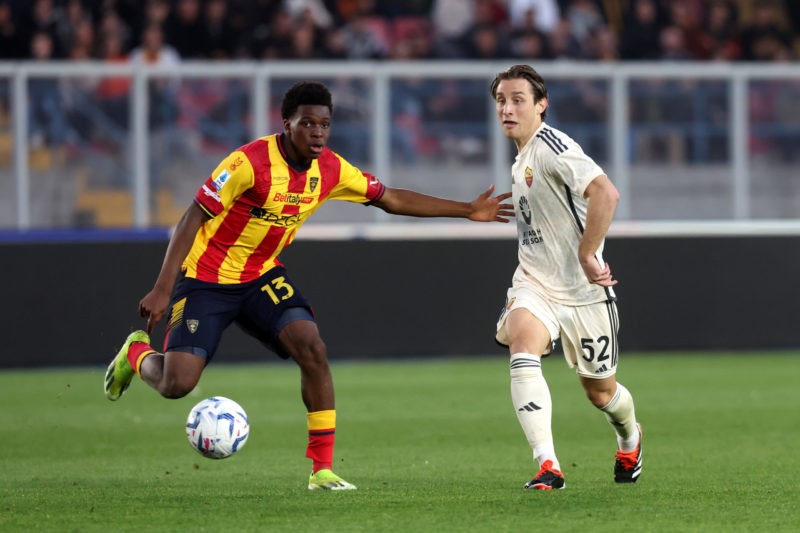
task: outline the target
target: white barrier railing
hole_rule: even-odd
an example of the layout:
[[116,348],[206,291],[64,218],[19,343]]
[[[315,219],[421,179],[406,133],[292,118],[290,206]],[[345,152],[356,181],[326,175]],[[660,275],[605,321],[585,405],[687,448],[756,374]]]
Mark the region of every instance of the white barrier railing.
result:
[[[134,226],[144,228],[151,224],[149,212],[150,182],[147,111],[148,105],[148,81],[159,78],[245,78],[251,85],[251,135],[256,137],[269,132],[270,81],[279,78],[292,79],[358,77],[371,81],[371,98],[364,103],[369,106],[371,119],[370,170],[388,183],[392,182],[390,135],[391,80],[399,78],[449,78],[482,80],[486,82],[489,142],[489,167],[500,189],[505,189],[511,160],[508,142],[496,124],[493,105],[488,96],[488,85],[495,73],[508,67],[512,62],[238,62],[228,63],[188,62],[167,70],[151,67],[90,62],[86,63],[0,63],[0,83],[8,79],[13,125],[13,170],[16,192],[16,228],[31,228],[31,177],[28,156],[28,81],[37,78],[84,78],[118,76],[132,77],[130,105],[131,123],[129,148],[134,202]],[[757,79],[793,83],[800,79],[800,65],[786,64],[649,63],[611,64],[568,62],[534,64],[547,81],[589,79],[607,82],[610,91],[608,119],[609,144],[608,171],[622,194],[617,216],[620,221],[631,221],[631,117],[629,89],[632,81],[653,79],[716,80],[727,84],[729,101],[728,140],[731,219],[739,222],[752,220],[750,189],[752,181],[748,131],[751,126],[749,106],[749,84]],[[778,225],[784,231],[795,222],[785,220]],[[633,225],[640,228],[647,227],[645,221]],[[800,213],[796,213],[789,219],[800,219]],[[767,223],[764,228],[775,227]]]

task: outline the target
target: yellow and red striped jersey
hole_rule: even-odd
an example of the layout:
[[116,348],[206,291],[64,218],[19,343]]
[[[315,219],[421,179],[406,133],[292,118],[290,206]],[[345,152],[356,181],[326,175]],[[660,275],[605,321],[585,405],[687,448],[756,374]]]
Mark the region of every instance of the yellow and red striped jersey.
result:
[[297,169],[286,160],[280,133],[260,138],[234,151],[220,163],[198,191],[193,201],[212,217],[202,225],[183,264],[186,275],[203,281],[225,284],[243,283],[254,280],[279,263],[278,256],[292,241],[298,229],[325,201],[333,199],[361,203],[367,203],[380,199],[386,188],[375,176],[363,172],[326,147],[306,170]]

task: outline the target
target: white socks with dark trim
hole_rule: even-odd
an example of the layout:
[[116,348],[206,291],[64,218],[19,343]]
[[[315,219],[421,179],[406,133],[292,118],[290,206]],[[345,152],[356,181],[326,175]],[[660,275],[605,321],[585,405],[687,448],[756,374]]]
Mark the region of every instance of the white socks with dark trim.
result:
[[629,452],[636,449],[639,439],[639,432],[636,423],[634,404],[632,396],[628,390],[621,384],[617,382],[617,390],[609,403],[601,409],[604,413],[608,421],[614,429],[617,435],[618,446],[622,451]]
[[541,360],[539,355],[527,353],[515,353],[510,357],[511,396],[516,414],[523,431],[532,449],[534,458],[541,465],[544,461],[551,460],[555,469],[561,470],[555,454],[551,427],[552,403],[549,389],[541,371]]

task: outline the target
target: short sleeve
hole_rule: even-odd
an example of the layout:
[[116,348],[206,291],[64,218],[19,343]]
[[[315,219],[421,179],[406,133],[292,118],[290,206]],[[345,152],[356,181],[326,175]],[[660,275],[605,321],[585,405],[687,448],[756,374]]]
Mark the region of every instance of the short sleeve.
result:
[[347,201],[366,204],[379,200],[384,194],[386,187],[377,177],[371,174],[363,172],[342,158],[340,158],[341,162],[340,174],[340,178],[337,184],[332,190],[330,195],[330,199]]
[[559,177],[576,195],[583,197],[587,186],[597,177],[605,174],[604,170],[574,142],[570,142],[566,151],[557,154],[550,152],[546,165],[551,172]]
[[199,189],[194,198],[195,203],[209,215],[213,217],[218,215],[226,209],[249,188],[253,186],[254,180],[254,171],[251,163],[245,154],[240,151],[235,151],[220,162],[220,163]]

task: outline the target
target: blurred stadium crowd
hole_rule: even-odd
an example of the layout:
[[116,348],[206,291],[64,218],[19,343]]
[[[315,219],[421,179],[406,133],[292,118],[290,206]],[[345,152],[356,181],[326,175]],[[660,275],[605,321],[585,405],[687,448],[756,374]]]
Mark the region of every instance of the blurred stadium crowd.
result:
[[0,60],[55,59],[124,61],[140,59],[168,64],[183,59],[394,59],[502,59],[665,60],[779,61],[800,59],[800,2],[785,0],[415,0],[385,2],[365,0],[0,0]]
[[[521,61],[573,59],[595,61],[690,61],[776,62],[800,60],[800,1],[776,0],[247,0],[0,0],[0,61],[92,60],[109,63],[144,62],[168,67],[191,61],[368,59],[452,61],[482,59]],[[53,154],[66,153],[76,162],[90,152],[94,176],[108,175],[107,182],[130,184],[129,170],[123,164],[131,127],[131,78],[122,76],[90,78],[78,74],[64,78],[32,77],[27,80],[29,147],[49,157],[31,157],[32,167],[57,168]],[[485,79],[459,79],[444,75],[440,78],[397,78],[390,81],[391,158],[403,165],[484,162],[490,150]],[[727,80],[638,79],[630,82],[632,160],[643,163],[726,163],[730,158],[729,128],[731,107]],[[199,161],[198,153],[213,159],[251,138],[251,86],[242,79],[208,77],[199,79],[152,79],[148,86],[148,127],[162,136],[151,136],[153,168],[168,177],[165,163],[184,153],[186,161]],[[764,80],[748,84],[750,151],[791,162],[797,160],[799,82]],[[555,79],[550,82],[552,122],[566,129],[602,162],[609,156],[609,84],[606,79]],[[330,143],[360,165],[371,158],[369,107],[362,105],[370,80],[346,76],[329,81],[337,106],[337,126]],[[11,114],[11,78],[0,80],[0,173],[10,165],[13,140]],[[271,79],[270,123],[280,125],[279,98],[292,80]],[[101,154],[109,157],[108,171],[101,171]]]

